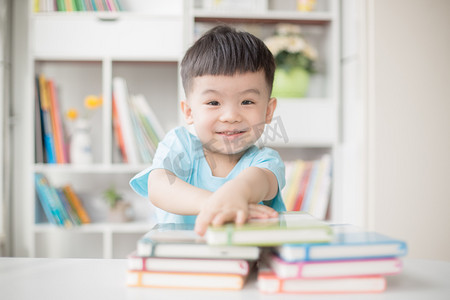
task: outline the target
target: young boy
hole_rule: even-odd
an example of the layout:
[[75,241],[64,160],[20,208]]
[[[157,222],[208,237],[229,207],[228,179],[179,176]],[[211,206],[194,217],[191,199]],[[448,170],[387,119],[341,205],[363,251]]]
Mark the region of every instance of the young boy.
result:
[[261,40],[246,32],[238,32],[228,26],[217,26],[206,33],[187,51],[181,64],[181,75],[186,98],[181,104],[181,108],[188,125],[193,125],[196,135],[190,134],[186,128],[180,127],[171,130],[159,144],[151,166],[135,176],[130,182],[135,191],[148,198],[156,207],[157,221],[161,223],[195,223],[195,231],[202,236],[209,225],[220,225],[229,221],[242,224],[249,218],[277,217],[277,211],[285,211],[280,192],[285,183],[284,164],[276,151],[268,148],[260,149],[253,144],[262,136],[265,125],[270,123],[278,100],[270,97],[274,75],[275,65],[273,56]]

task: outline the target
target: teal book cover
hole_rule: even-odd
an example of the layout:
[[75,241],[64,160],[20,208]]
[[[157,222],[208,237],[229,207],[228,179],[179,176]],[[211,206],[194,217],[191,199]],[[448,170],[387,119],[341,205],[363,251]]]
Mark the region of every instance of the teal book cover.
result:
[[380,258],[404,256],[407,252],[407,244],[402,240],[385,235],[372,231],[367,231],[354,225],[344,224],[331,225],[333,232],[333,238],[329,243],[309,244],[311,243],[301,244],[288,244],[282,245],[274,249],[280,258],[286,261],[310,261],[333,260],[361,259]]

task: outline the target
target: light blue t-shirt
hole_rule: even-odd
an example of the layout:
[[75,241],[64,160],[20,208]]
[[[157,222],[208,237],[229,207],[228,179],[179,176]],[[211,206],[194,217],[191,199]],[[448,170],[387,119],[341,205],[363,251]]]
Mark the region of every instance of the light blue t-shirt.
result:
[[[212,175],[211,169],[205,158],[202,145],[198,138],[183,127],[177,127],[169,132],[159,144],[154,157],[152,165],[134,176],[130,181],[131,187],[139,194],[148,198],[148,177],[150,172],[155,169],[165,169],[170,171],[179,178],[192,185],[210,191],[215,191],[226,182],[236,177],[240,172],[249,167],[254,166],[267,169],[274,173],[278,182],[278,192],[275,198],[271,202],[270,206],[277,211],[285,211],[285,207],[280,192],[285,184],[285,169],[283,161],[279,155],[275,150],[265,147],[261,149],[255,146],[250,147],[231,171],[227,177],[217,177]],[[196,216],[186,216],[170,213],[156,207],[157,223],[195,223]]]

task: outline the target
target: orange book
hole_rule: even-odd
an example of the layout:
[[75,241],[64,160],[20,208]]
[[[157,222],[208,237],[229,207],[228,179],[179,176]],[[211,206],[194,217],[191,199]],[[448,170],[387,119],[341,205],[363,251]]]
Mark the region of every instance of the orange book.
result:
[[127,163],[128,161],[125,147],[123,135],[117,110],[117,106],[116,101],[113,94],[112,107],[112,115],[114,134],[117,142],[122,156],[123,162]]
[[48,90],[48,94],[50,102],[50,113],[52,122],[53,132],[55,144],[56,160],[58,164],[68,163],[67,155],[65,149],[64,137],[62,124],[60,111],[57,97],[56,88],[53,80],[47,80]]
[[212,290],[239,290],[243,288],[246,276],[235,274],[201,273],[164,272],[132,271],[127,271],[126,280],[127,286],[132,287],[164,288],[177,289],[189,289]]
[[386,288],[386,279],[382,276],[345,277],[341,278],[316,278],[312,279],[296,278],[280,278],[276,276],[274,272],[268,269],[264,269],[259,271],[257,279],[258,283],[257,285],[260,292],[271,294],[340,294],[363,293],[378,293],[383,292]]
[[297,196],[294,205],[293,210],[296,211],[300,211],[303,200],[309,181],[311,171],[312,163],[313,162],[307,161],[309,162],[305,162],[305,168],[300,181],[299,182],[299,188]]
[[77,214],[82,224],[87,224],[91,222],[90,218],[81,201],[74,191],[72,187],[69,185],[67,185],[62,188],[65,195],[69,203],[72,208]]

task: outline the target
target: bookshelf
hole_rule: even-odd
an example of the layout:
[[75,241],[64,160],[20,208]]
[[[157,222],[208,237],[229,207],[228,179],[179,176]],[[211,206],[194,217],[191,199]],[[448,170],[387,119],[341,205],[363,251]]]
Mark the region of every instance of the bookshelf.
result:
[[[70,182],[92,214],[93,223],[68,230],[44,223],[36,223],[37,216],[30,223],[30,256],[122,258],[135,247],[135,240],[152,227],[154,221],[148,218],[152,209],[149,203],[132,192],[128,185],[130,177],[144,168],[145,164],[126,164],[121,162],[113,136],[112,121],[112,82],[114,77],[119,76],[126,79],[130,92],[143,94],[158,116],[165,130],[183,123],[179,110],[179,102],[184,96],[179,77],[179,64],[184,52],[197,36],[217,22],[224,22],[248,30],[263,39],[274,32],[274,24],[287,22],[301,25],[304,32],[319,50],[318,72],[313,76],[307,97],[303,99],[280,99],[276,113],[283,121],[289,140],[273,140],[268,144],[277,149],[285,160],[304,159],[316,159],[325,154],[332,154],[334,173],[332,186],[340,185],[339,130],[340,126],[339,97],[339,3],[329,0],[318,1],[314,12],[295,12],[296,1],[267,0],[258,2],[259,9],[240,12],[208,8],[209,1],[185,1],[179,0],[163,1],[164,5],[157,1],[122,0],[125,11],[117,12],[32,12],[30,0],[29,21],[30,62],[33,75],[41,73],[53,79],[57,85],[62,109],[72,106],[82,109],[82,101],[87,94],[103,94],[103,104],[92,119],[92,132],[94,163],[90,165],[50,164],[32,162],[28,169],[28,174],[43,173],[55,187]],[[133,206],[136,213],[135,222],[116,224],[107,222],[106,214],[107,208],[100,194],[111,185],[115,186]],[[339,220],[343,208],[338,189],[332,188],[330,220]],[[33,187],[24,194],[30,206],[30,216],[39,215],[39,203],[35,196],[33,176],[28,176],[28,184]],[[29,131],[34,133],[34,123],[29,121]],[[28,151],[29,155],[34,157],[34,152]]]

